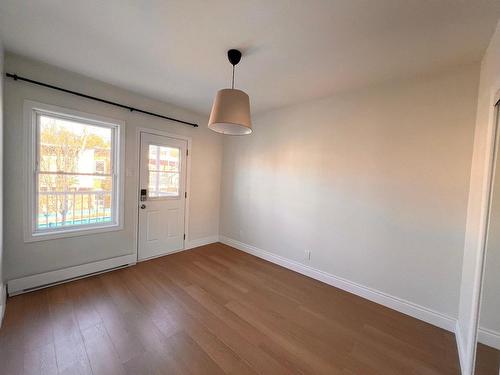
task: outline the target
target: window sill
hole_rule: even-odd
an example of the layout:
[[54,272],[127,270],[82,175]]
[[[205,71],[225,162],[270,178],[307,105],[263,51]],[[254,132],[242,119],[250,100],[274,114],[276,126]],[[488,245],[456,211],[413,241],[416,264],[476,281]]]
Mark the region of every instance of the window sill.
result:
[[93,226],[82,228],[76,228],[57,231],[33,233],[28,233],[25,235],[24,242],[26,243],[44,241],[66,238],[92,235],[99,234],[116,231],[123,230],[123,225],[113,224],[103,226]]

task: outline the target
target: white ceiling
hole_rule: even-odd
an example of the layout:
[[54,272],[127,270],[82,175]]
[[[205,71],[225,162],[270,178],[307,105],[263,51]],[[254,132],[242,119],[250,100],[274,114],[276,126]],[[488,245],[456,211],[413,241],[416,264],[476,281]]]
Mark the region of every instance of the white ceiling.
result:
[[478,61],[483,54],[500,13],[500,0],[208,0],[150,1],[114,0],[32,0],[0,0],[0,35],[7,50],[30,57],[202,113],[208,113],[216,90],[230,84],[231,67],[226,58],[226,50],[233,47],[243,48],[244,56],[236,71],[236,86],[250,94],[253,113],[395,78],[441,70],[453,65]]

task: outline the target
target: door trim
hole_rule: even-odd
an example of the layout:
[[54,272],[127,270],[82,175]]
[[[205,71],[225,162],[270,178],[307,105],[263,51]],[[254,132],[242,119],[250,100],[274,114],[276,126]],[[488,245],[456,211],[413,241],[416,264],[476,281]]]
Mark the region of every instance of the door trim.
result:
[[189,210],[191,194],[190,186],[191,174],[191,158],[192,138],[190,137],[149,128],[139,127],[136,130],[136,185],[135,223],[136,233],[136,256],[137,262],[150,259],[145,259],[139,260],[138,256],[139,246],[139,206],[138,201],[140,194],[140,179],[141,133],[145,133],[186,141],[187,143],[187,151],[188,153],[186,167],[186,172],[185,191],[187,195],[185,199],[184,228],[185,239],[183,241],[183,248],[177,252],[185,250],[187,241],[189,241]]

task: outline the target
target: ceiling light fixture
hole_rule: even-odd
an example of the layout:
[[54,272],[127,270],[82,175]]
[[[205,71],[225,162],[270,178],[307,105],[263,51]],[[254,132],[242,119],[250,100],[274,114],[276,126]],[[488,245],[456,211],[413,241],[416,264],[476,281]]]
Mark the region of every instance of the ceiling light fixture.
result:
[[229,62],[232,64],[232,84],[230,89],[222,89],[218,91],[215,97],[211,113],[209,120],[208,127],[212,130],[219,133],[231,135],[244,135],[252,133],[252,126],[251,122],[249,96],[244,92],[234,88],[234,78],[235,66],[240,62],[242,54],[239,50],[232,49],[227,52]]

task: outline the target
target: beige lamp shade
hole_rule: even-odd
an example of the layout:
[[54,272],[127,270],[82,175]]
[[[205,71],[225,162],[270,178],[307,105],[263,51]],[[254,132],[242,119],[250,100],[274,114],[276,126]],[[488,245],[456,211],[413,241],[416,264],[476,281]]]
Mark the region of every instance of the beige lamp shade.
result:
[[212,130],[220,133],[232,135],[244,135],[252,133],[252,127],[250,115],[250,109],[249,96],[243,91],[235,89],[222,89],[217,92],[213,105],[209,120],[208,127]]

